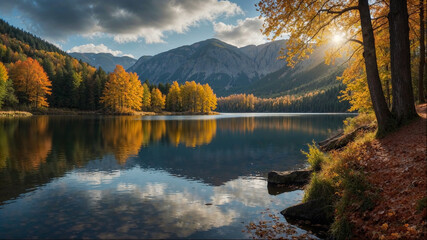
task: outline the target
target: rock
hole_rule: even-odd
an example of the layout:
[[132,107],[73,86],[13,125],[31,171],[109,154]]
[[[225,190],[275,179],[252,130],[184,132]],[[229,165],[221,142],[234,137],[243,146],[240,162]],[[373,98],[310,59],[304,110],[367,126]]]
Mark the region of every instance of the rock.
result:
[[313,225],[318,224],[323,225],[332,223],[333,218],[326,213],[333,207],[329,205],[325,205],[325,201],[320,200],[307,201],[309,202],[301,203],[296,205],[285,209],[281,213],[286,219],[286,220],[290,222],[295,221],[304,221],[304,223],[308,221]]
[[289,192],[297,190],[302,190],[304,189],[304,185],[288,185],[280,184],[268,183],[267,187],[269,195],[278,195],[287,192]]
[[285,171],[281,172],[275,171],[269,172],[268,175],[268,183],[271,184],[282,185],[283,187],[290,186],[301,186],[306,185],[309,181],[312,172],[311,170],[303,169],[305,170]]

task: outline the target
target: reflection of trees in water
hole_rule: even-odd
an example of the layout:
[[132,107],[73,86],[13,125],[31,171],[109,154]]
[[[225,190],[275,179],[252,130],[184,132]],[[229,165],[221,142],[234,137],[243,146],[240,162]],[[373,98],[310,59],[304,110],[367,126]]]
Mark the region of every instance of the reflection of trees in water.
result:
[[[223,130],[234,132],[252,132],[257,129],[283,130],[287,131],[291,130],[311,134],[328,134],[328,129],[323,126],[319,124],[312,118],[306,117],[308,118],[282,117],[271,117],[267,118],[259,117],[247,117],[243,118],[219,119],[218,122],[218,129]],[[330,126],[335,127],[336,123]]]
[[115,118],[114,120],[108,121],[103,122],[101,131],[104,142],[104,146],[107,151],[113,152],[116,159],[119,164],[124,164],[130,156],[134,156],[137,155],[142,145],[147,138],[144,138],[144,134],[143,127],[140,121],[134,119],[130,117],[123,117],[119,118]]
[[216,134],[217,125],[215,120],[195,120],[193,121],[168,121],[167,126],[167,132],[169,141],[174,145],[177,146],[181,143],[187,147],[194,147],[210,143]]
[[[0,133],[1,133],[0,142],[0,168],[4,168],[8,164],[12,168],[21,171],[27,172],[35,170],[43,163],[44,163],[52,147],[52,135],[48,128],[49,118],[45,116],[36,118],[32,121],[27,121],[15,122],[10,126],[3,121],[2,121]],[[11,159],[14,161],[7,161]]]
[[216,133],[216,120],[177,121],[167,121],[163,120],[145,121],[138,120],[132,117],[119,117],[121,118],[108,119],[101,122],[101,129],[104,146],[105,151],[113,153],[116,159],[119,164],[124,164],[129,157],[136,156],[143,145],[160,141],[167,136],[167,139],[175,146],[182,144],[188,147],[193,147],[210,143]]

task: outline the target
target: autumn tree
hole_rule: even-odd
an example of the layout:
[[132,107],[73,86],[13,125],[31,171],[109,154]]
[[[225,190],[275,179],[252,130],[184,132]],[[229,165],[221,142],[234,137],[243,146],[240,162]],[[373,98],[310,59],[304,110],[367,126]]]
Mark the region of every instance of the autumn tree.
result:
[[162,108],[163,110],[165,106],[165,102],[166,98],[161,92],[158,88],[153,88],[151,92],[151,107],[153,111],[157,112],[161,112]]
[[209,112],[215,110],[217,107],[217,98],[212,89],[208,84],[204,84],[203,87],[205,95],[205,98],[203,104],[202,112]]
[[168,110],[176,112],[180,111],[182,106],[182,101],[181,90],[179,84],[175,81],[174,81],[171,86],[167,95],[166,102],[166,106]]
[[108,81],[106,82],[100,102],[104,104],[110,109],[114,111],[123,113],[125,112],[129,112],[133,110],[141,110],[143,89],[141,84],[136,73],[127,73],[121,65],[117,65],[113,73],[110,73],[109,76]]
[[419,0],[419,24],[420,28],[419,32],[420,51],[419,68],[418,81],[418,98],[420,103],[424,103],[425,102],[424,89],[424,80],[425,62],[425,58],[426,54],[425,49],[425,28],[424,21],[425,23],[424,14],[424,10],[425,0]]
[[6,67],[4,66],[2,62],[0,62],[0,108],[2,107],[3,103],[3,99],[5,98],[6,94],[6,84],[7,82],[9,77],[8,74]]
[[408,20],[407,1],[405,0],[390,0],[390,11],[388,16],[389,22],[390,42],[391,64],[392,96],[393,95],[392,111],[399,123],[401,123],[411,119],[417,116],[414,104],[414,98],[412,85],[410,57],[409,28]]
[[20,60],[13,64],[11,64],[10,71],[11,78],[13,79],[13,83],[20,99],[20,101],[25,102],[31,104],[36,108],[45,107],[49,107],[46,96],[51,94],[51,88],[52,84],[42,67],[37,61],[31,58],[26,58],[28,59],[24,61],[20,61]]
[[[294,1],[278,1],[262,0],[258,5],[260,11],[265,18],[264,33],[274,39],[286,33],[291,34],[288,43],[287,59],[290,64],[294,65],[299,61],[308,57],[315,47],[329,43],[334,34],[338,32],[345,34],[346,38],[345,42],[350,43],[349,54],[351,56],[361,48],[363,49],[363,54],[367,83],[373,108],[377,119],[379,133],[389,130],[393,125],[392,115],[387,106],[383,92],[379,75],[375,45],[374,30],[372,26],[370,9],[368,0],[327,1],[329,0],[313,1],[302,0]],[[335,56],[340,54],[336,51]]]
[[149,85],[148,87],[147,83],[144,83],[142,87],[143,87],[142,105],[142,110],[147,111],[151,109],[151,95]]

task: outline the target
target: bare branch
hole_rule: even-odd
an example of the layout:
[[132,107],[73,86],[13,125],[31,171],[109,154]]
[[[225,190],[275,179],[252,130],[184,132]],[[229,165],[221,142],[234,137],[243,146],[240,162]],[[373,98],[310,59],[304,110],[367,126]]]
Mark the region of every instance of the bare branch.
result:
[[359,40],[355,39],[348,39],[347,42],[353,42],[358,43],[362,45],[363,45],[363,42]]

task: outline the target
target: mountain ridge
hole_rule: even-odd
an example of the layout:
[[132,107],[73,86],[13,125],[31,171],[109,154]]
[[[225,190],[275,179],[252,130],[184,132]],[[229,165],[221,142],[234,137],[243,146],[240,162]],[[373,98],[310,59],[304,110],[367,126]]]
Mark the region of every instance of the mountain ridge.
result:
[[135,64],[137,60],[133,58],[127,56],[123,56],[119,57],[115,56],[110,53],[86,53],[72,52],[67,54],[75,58],[83,61],[97,68],[99,67],[103,68],[106,72],[113,72],[117,64],[118,65],[122,65],[125,69],[130,67],[134,65]]
[[[279,40],[258,45],[249,45],[240,48],[214,38],[206,40],[183,46],[163,52],[153,56],[143,56],[132,66],[127,70],[137,73],[142,81],[146,79],[153,83],[169,83],[176,81],[180,83],[193,80],[200,83],[208,83],[214,90],[217,95],[222,96],[238,93],[252,93],[262,96],[281,95],[275,90],[280,90],[284,93],[301,94],[301,91],[289,91],[283,84],[294,82],[294,74],[302,78],[310,76],[310,81],[314,82],[333,73],[340,74],[337,65],[324,65],[324,48],[320,48],[314,52],[310,58],[298,64],[293,68],[288,67],[285,59],[278,59],[281,48],[286,55],[286,40]],[[267,84],[271,88],[261,91],[255,88],[267,80],[276,84]],[[316,74],[310,73],[311,69],[317,69]],[[320,88],[329,88],[321,84]],[[338,82],[331,87],[337,86]],[[276,81],[270,79],[275,77]]]

